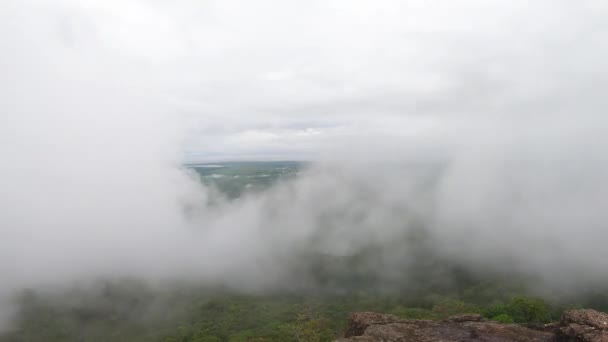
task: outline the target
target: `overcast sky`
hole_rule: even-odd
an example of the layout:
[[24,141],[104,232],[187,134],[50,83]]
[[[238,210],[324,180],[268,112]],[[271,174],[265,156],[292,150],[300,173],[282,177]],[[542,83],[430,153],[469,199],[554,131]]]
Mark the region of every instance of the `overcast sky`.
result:
[[[130,1],[63,0],[49,1],[23,0],[3,4],[5,28],[2,33],[12,51],[15,44],[25,49],[11,57],[21,60],[31,51],[29,58],[37,64],[45,58],[91,62],[99,73],[120,75],[135,69],[144,76],[129,88],[153,89],[155,98],[170,115],[179,116],[187,133],[181,139],[186,160],[261,159],[312,159],[337,146],[386,138],[404,142],[445,140],[449,132],[483,122],[507,121],[511,123],[550,114],[551,119],[569,111],[568,99],[587,100],[596,105],[606,84],[608,3],[601,0],[565,1],[542,0],[534,1],[431,1],[427,0],[385,1],[326,0],[318,1],[238,1],[232,0]],[[12,70],[10,51],[4,68]]]

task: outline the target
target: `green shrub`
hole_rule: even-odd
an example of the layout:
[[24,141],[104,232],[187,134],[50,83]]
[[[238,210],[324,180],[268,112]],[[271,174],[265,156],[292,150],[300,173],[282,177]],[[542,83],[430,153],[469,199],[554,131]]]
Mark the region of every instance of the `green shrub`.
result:
[[495,321],[503,323],[514,323],[514,321],[512,317],[510,315],[506,314],[502,314],[492,317],[492,320]]
[[314,342],[320,342],[333,340],[334,336],[329,328],[329,323],[326,319],[320,318],[298,318],[297,321],[284,324],[279,326],[278,330],[279,332],[279,340],[287,342],[288,341],[292,341],[297,342],[301,341]]
[[448,317],[454,315],[466,313],[480,313],[481,311],[479,307],[475,305],[461,301],[457,300],[449,300],[436,305],[435,305],[432,310],[439,318],[443,318]]
[[502,304],[494,305],[484,310],[484,316],[489,317],[495,320],[496,317],[500,317],[509,316],[513,322],[520,323],[543,323],[551,321],[551,309],[543,299],[523,296],[514,297],[507,305]]
[[484,309],[482,314],[486,317],[491,318],[505,314],[511,316],[508,314],[509,310],[508,306],[503,304],[496,304],[488,307]]
[[512,299],[508,306],[508,313],[513,317],[514,321],[523,323],[528,322],[549,322],[551,319],[550,309],[543,299],[527,297],[520,296],[522,297],[516,297]]

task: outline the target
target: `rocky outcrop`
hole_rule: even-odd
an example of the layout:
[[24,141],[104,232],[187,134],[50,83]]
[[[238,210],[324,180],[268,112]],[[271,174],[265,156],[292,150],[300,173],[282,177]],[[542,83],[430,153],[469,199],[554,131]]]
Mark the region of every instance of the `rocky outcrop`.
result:
[[343,342],[471,342],[475,341],[496,342],[530,342],[534,341],[569,342],[608,342],[608,315],[594,310],[572,310],[564,313],[560,323],[527,327],[515,324],[506,324],[485,320],[478,314],[467,314],[454,316],[442,321],[401,319],[396,316],[370,312],[353,313],[349,315],[349,322],[345,337],[338,341]]
[[592,310],[571,310],[564,313],[562,316],[559,327],[556,331],[557,338],[556,341],[600,342],[608,342],[608,314]]

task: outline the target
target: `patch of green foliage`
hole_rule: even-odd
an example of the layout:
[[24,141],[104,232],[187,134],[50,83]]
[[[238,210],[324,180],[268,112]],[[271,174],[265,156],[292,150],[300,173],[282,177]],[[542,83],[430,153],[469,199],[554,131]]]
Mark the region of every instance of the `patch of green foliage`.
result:
[[[452,315],[467,313],[480,313],[486,318],[506,323],[526,323],[547,322],[557,317],[560,313],[541,298],[514,296],[502,302],[489,305],[477,304],[462,300],[456,293],[426,293],[423,306],[415,306],[416,300],[409,291],[402,294],[358,291],[339,295],[326,293],[254,295],[246,295],[220,289],[178,287],[162,291],[152,290],[137,281],[113,284],[107,284],[92,291],[73,289],[63,294],[39,294],[29,291],[21,297],[21,311],[13,331],[0,336],[1,342],[38,341],[156,341],[173,342],[250,341],[331,341],[342,334],[346,327],[348,313],[359,311],[372,311],[393,314],[403,318],[420,319],[442,319]],[[487,296],[490,290],[486,284],[483,296]]]
[[546,323],[558,317],[552,317],[552,309],[543,299],[539,298],[520,296],[515,296],[511,301],[506,304],[497,304],[490,306],[483,311],[483,314],[487,317],[500,321],[507,320],[518,323]]
[[514,321],[512,317],[510,315],[506,314],[502,313],[504,314],[500,314],[491,318],[494,322],[495,321],[503,323],[514,323]]
[[433,307],[432,311],[436,314],[438,318],[444,318],[455,315],[465,313],[481,313],[482,311],[480,307],[476,305],[458,300],[451,299],[438,304]]

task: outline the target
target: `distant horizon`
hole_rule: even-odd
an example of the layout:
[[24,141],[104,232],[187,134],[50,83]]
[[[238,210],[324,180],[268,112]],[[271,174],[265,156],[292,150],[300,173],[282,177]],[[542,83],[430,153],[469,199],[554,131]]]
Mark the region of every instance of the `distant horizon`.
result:
[[228,160],[204,161],[196,162],[198,161],[190,162],[182,162],[182,165],[209,165],[216,164],[239,163],[309,163],[313,161],[309,160],[289,160],[284,160]]

